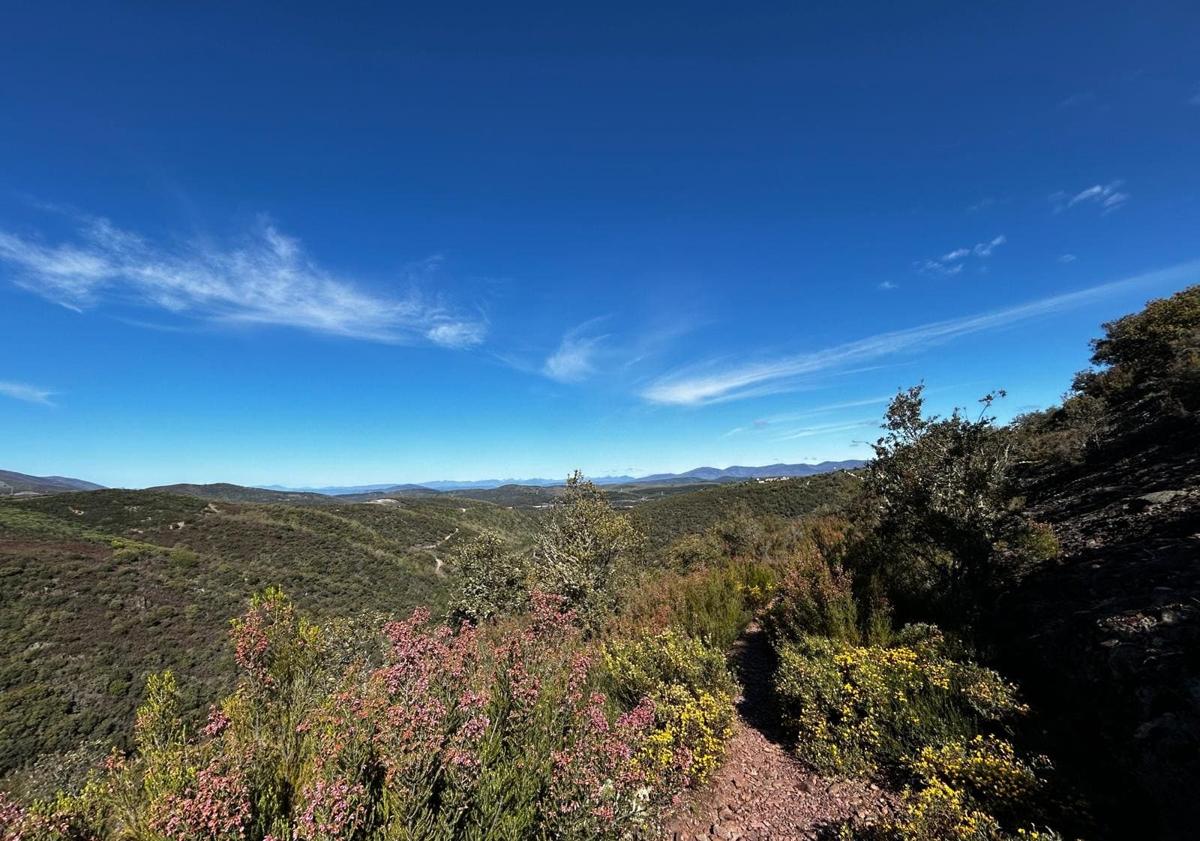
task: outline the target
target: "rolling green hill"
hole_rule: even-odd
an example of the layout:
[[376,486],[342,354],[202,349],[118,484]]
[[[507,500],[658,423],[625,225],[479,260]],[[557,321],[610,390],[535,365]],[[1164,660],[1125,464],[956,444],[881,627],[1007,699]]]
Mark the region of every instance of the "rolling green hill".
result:
[[225,635],[229,619],[238,614],[252,592],[277,583],[315,615],[349,617],[369,624],[377,614],[398,615],[421,603],[438,609],[444,600],[445,581],[437,562],[458,543],[486,528],[502,533],[515,547],[529,542],[535,523],[529,514],[481,502],[443,497],[374,504],[305,506],[232,503],[153,491],[100,490],[0,502],[0,776],[39,758],[54,761],[76,746],[94,740],[122,742],[149,671],[174,668],[192,700],[213,696],[233,671]]
[[312,504],[329,504],[339,502],[336,498],[316,493],[269,490],[226,483],[196,484],[181,483],[170,485],[152,487],[145,489],[154,492],[170,493],[220,501],[270,503],[295,505]]
[[[270,585],[282,586],[302,608],[320,618],[345,618],[364,627],[424,604],[440,610],[447,596],[442,564],[457,545],[486,529],[499,533],[514,549],[531,546],[544,508],[557,498],[562,489],[515,486],[454,494],[368,496],[356,503],[314,494],[268,491],[231,485],[182,486],[153,490],[103,490],[0,501],[0,775],[36,764],[41,769],[64,764],[79,745],[123,744],[147,674],[170,667],[178,674],[192,713],[198,713],[200,700],[220,693],[233,672],[225,631],[251,594]],[[727,483],[629,484],[604,488],[616,507],[629,507],[655,552],[682,534],[701,531],[735,510],[792,517],[839,506],[858,483],[850,474],[840,473],[797,479]]]
[[837,510],[850,500],[857,490],[861,480],[853,472],[840,471],[807,477],[772,480],[753,480],[731,484],[711,485],[690,492],[665,495],[661,498],[648,500],[633,509],[633,516],[646,534],[651,551],[661,549],[683,535],[701,532],[725,517],[740,510],[757,515],[771,515],[789,518]]

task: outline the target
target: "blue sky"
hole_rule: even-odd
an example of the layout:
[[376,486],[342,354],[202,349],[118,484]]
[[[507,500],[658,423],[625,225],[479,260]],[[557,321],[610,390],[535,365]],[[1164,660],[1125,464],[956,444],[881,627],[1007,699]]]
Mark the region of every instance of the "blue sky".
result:
[[576,466],[594,475],[865,456],[887,396],[923,379],[935,410],[968,404],[994,386],[1009,389],[1000,416],[1053,403],[1085,360],[1098,324],[1200,279],[1200,15],[1195,3],[490,4],[290,5],[43,2],[11,5],[0,28],[0,336],[0,467],[132,487],[173,481],[318,484],[563,475]]

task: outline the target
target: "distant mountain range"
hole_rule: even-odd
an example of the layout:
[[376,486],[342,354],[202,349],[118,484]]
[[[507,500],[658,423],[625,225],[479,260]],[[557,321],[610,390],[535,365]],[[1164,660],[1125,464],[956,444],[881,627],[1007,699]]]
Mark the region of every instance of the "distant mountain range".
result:
[[[512,486],[550,488],[562,486],[564,482],[558,479],[531,478],[527,479],[492,479],[468,481],[440,480],[419,484],[406,483],[345,486],[299,487],[268,485],[253,488],[224,484],[197,485],[183,484],[160,486],[149,489],[217,499],[232,499],[249,502],[317,502],[320,497],[438,493],[460,491],[481,491]],[[711,482],[729,482],[760,478],[809,476],[839,470],[855,469],[866,464],[862,460],[824,461],[817,464],[775,464],[764,466],[701,467],[681,473],[661,473],[638,477],[624,476],[591,477],[598,485],[654,485]],[[42,477],[0,470],[0,496],[31,494],[48,494],[104,489],[102,485],[74,478],[55,476]]]
[[0,496],[7,496],[17,494],[46,494],[79,491],[102,490],[104,486],[78,479],[58,476],[36,476],[10,471],[0,470]]
[[[731,466],[726,468],[702,467],[682,473],[662,473],[636,477],[626,475],[616,476],[591,477],[591,481],[599,485],[668,483],[679,482],[716,482],[775,477],[802,477],[839,470],[859,468],[867,462],[860,460],[827,461],[816,464],[775,464],[764,466]],[[292,493],[311,493],[339,496],[365,494],[434,491],[477,490],[492,489],[503,486],[552,487],[564,484],[562,479],[529,478],[525,479],[492,479],[468,481],[440,480],[414,484],[381,484],[350,486],[294,487],[275,485],[261,486],[267,490]]]

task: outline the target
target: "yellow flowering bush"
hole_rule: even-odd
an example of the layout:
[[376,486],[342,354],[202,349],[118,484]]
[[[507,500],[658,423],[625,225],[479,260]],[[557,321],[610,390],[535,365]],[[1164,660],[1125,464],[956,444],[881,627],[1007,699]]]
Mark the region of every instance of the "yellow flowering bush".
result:
[[1043,784],[1034,768],[1019,758],[1010,743],[997,737],[978,735],[969,740],[956,739],[936,747],[930,746],[924,747],[912,765],[913,773],[927,785],[944,784],[967,792],[973,800],[987,805],[990,811],[1004,809],[1020,803],[1035,793]]
[[627,709],[631,709],[646,697],[653,701],[655,723],[643,746],[643,761],[657,776],[678,775],[686,785],[705,782],[719,765],[732,730],[734,684],[722,653],[698,640],[673,630],[644,639],[609,642],[604,648],[603,665],[609,697]]
[[906,793],[904,809],[899,820],[883,828],[885,833],[900,841],[988,841],[996,838],[999,828],[994,818],[982,811],[973,807],[964,793],[940,781],[935,781],[917,791]]
[[940,745],[924,747],[910,764],[913,783],[902,792],[902,808],[894,818],[868,826],[845,825],[839,835],[864,841],[1061,841],[1062,837],[1052,829],[1030,825],[1030,820],[1041,815],[1041,801],[1045,783],[1033,766],[1020,758],[1011,743],[994,736],[976,736],[968,739],[953,739]]
[[981,721],[998,720],[1024,711],[1012,687],[994,672],[966,660],[954,659],[940,634],[930,627],[903,630],[898,639],[907,643],[893,646],[856,646],[824,637],[806,636],[781,646],[776,686],[785,725],[790,728],[800,757],[825,773],[869,773],[902,771],[925,746],[973,734]]

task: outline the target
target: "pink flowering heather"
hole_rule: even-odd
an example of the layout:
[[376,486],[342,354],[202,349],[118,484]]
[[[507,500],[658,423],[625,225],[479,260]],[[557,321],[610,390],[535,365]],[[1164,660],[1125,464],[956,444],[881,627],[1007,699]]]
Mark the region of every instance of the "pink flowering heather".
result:
[[156,830],[173,841],[230,841],[244,838],[251,817],[250,792],[245,778],[237,767],[226,771],[212,765],[196,773],[195,782],[182,793],[168,795],[154,806],[152,822]]
[[621,821],[634,819],[648,807],[648,781],[644,771],[635,759],[637,749],[654,726],[654,706],[647,698],[633,710],[610,723],[605,711],[606,697],[592,692],[574,711],[575,728],[572,741],[553,755],[553,772],[550,790],[565,832],[605,834]]
[[206,724],[201,731],[204,736],[208,738],[215,738],[223,733],[229,727],[230,719],[218,706],[214,705],[210,707]]
[[364,785],[339,780],[331,781],[320,779],[306,787],[302,795],[305,807],[296,824],[295,837],[298,841],[330,841],[353,838],[361,829],[366,819],[368,796]]

